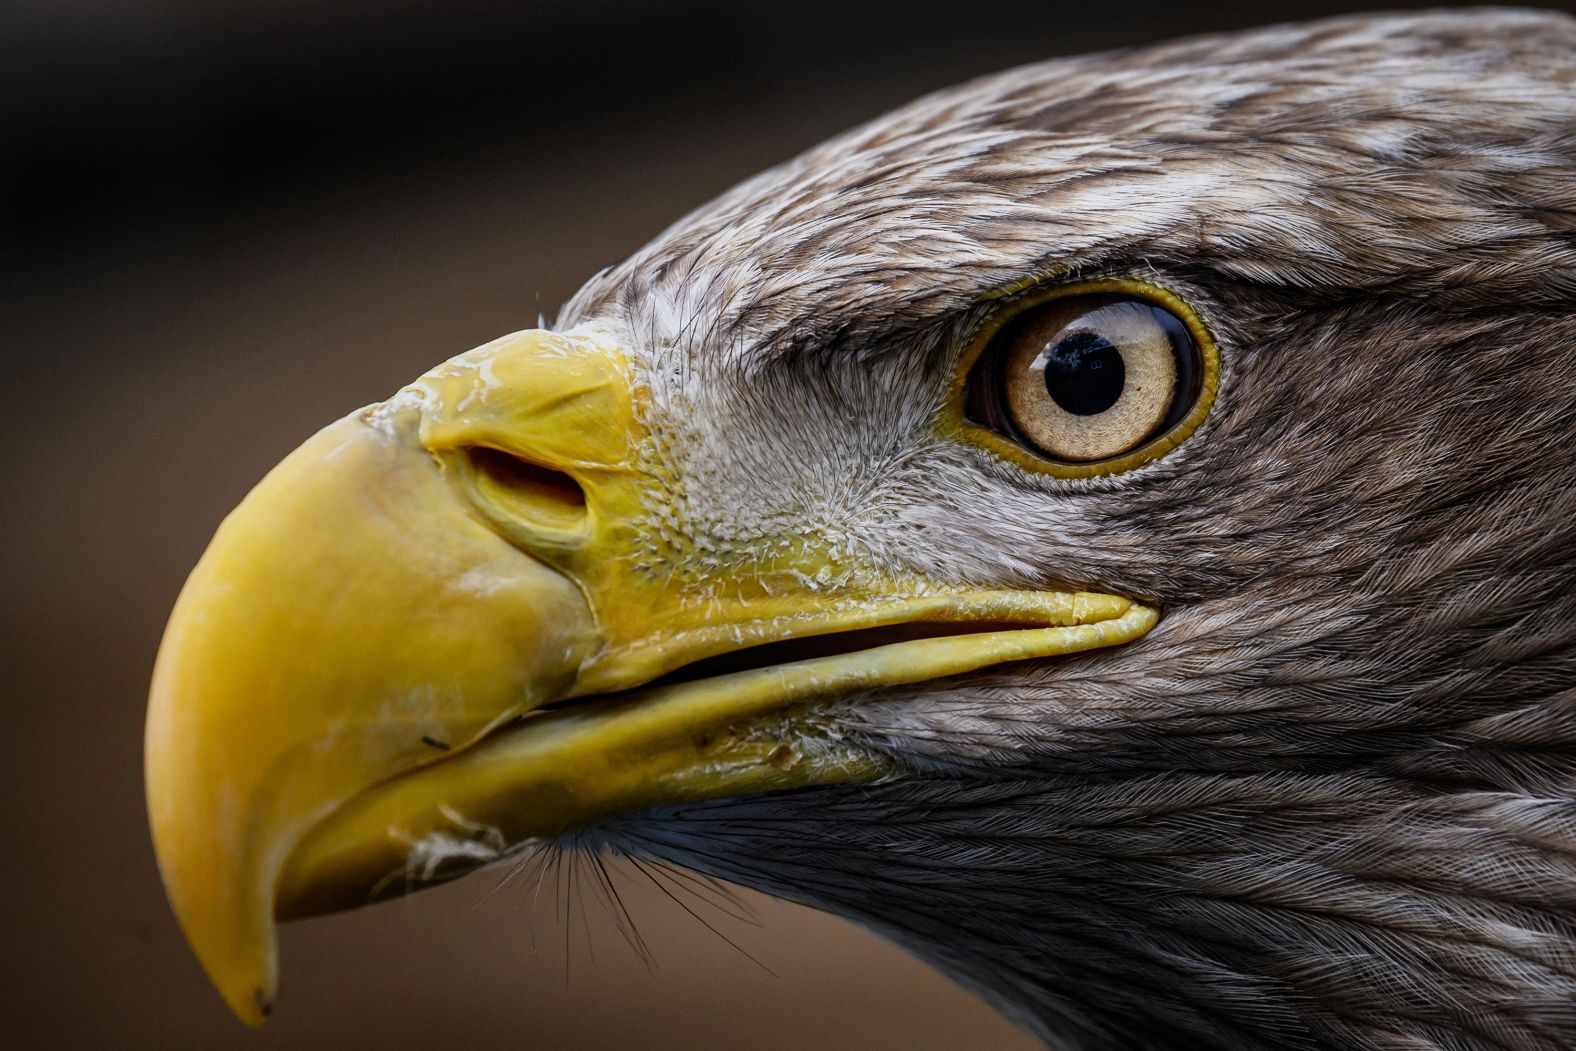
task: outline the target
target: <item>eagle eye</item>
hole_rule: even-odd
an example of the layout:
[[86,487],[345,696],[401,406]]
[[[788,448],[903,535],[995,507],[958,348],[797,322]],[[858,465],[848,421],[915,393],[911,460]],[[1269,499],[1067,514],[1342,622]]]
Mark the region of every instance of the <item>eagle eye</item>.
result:
[[1029,453],[1033,467],[1061,475],[1084,476],[1113,473],[1146,463],[1178,444],[1201,420],[1214,393],[1219,368],[1214,348],[1196,318],[1171,295],[1135,282],[1103,282],[1057,290],[1009,313],[989,329],[969,364],[963,392],[965,427],[1012,443],[1020,461]]

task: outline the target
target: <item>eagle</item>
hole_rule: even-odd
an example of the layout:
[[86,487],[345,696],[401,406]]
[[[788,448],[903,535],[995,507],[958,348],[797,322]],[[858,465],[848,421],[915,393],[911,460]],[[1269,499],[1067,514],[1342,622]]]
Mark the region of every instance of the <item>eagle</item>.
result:
[[150,828],[171,906],[214,986],[244,1022],[259,1023],[276,992],[276,923],[389,898],[527,851],[592,850],[657,860],[845,916],[915,953],[1057,1049],[1326,1049],[1566,1051],[1576,1045],[1576,21],[1550,13],[1484,10],[1317,21],[1028,65],[925,97],[743,183],[589,281],[547,322],[452,358],[393,395],[324,428],[270,472],[221,525],[178,598],[156,661],[144,739]]

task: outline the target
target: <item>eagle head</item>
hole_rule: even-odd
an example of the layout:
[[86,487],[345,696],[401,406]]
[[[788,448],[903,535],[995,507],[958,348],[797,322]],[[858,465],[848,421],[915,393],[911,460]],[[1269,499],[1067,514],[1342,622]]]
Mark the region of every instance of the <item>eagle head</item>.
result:
[[740,185],[586,284],[550,328],[516,333],[449,360],[391,397],[329,426],[277,466],[224,522],[180,595],[157,660],[146,735],[148,804],[171,905],[210,976],[243,1020],[258,1020],[275,987],[274,923],[394,895],[524,849],[594,849],[671,862],[849,917],[904,945],[1060,1048],[1570,1048],[1576,1041],[1576,23],[1558,15],[1480,11],[1326,21],[1033,65],[931,95]]

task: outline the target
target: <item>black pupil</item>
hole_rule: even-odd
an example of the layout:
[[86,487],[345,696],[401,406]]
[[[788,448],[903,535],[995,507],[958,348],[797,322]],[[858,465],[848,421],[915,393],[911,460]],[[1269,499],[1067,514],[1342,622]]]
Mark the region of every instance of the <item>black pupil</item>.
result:
[[1107,340],[1092,332],[1076,332],[1056,343],[1046,356],[1044,378],[1048,392],[1057,405],[1069,413],[1080,416],[1092,416],[1106,411],[1120,399],[1125,383],[1125,365],[1120,351]]

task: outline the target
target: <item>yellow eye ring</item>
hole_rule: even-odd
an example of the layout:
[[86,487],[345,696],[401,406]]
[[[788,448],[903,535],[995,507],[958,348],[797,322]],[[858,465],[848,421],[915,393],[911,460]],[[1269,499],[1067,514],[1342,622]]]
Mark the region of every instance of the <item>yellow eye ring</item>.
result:
[[[1198,314],[1173,292],[1135,279],[1116,278],[1073,282],[1048,286],[1012,287],[994,297],[1006,302],[973,335],[959,363],[941,422],[943,435],[964,438],[1028,470],[1063,478],[1090,478],[1125,472],[1151,462],[1174,449],[1197,429],[1212,407],[1219,387],[1220,359],[1217,344]],[[992,382],[992,378],[979,376],[981,361],[1004,328],[1036,309],[1064,299],[1087,296],[1115,297],[1147,305],[1170,316],[1184,329],[1196,356],[1198,374],[1192,404],[1171,422],[1136,446],[1117,455],[1085,461],[1061,460],[1033,447],[1027,439],[972,416],[969,409],[970,383]]]

